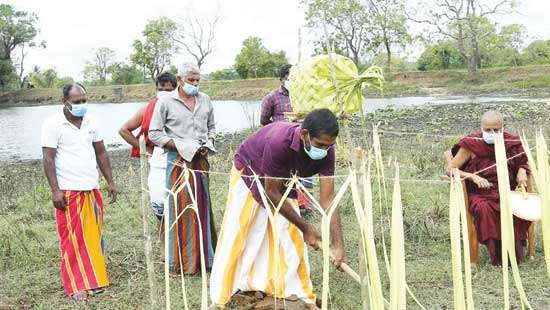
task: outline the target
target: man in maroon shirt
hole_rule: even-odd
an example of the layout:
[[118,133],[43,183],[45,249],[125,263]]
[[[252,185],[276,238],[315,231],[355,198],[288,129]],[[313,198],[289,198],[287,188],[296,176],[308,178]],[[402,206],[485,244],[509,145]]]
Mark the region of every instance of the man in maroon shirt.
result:
[[273,122],[284,121],[285,117],[284,113],[288,112],[292,112],[292,109],[289,96],[290,87],[289,76],[291,65],[286,64],[280,69],[279,74],[280,86],[263,98],[261,108],[260,123],[265,126]]
[[[313,291],[309,273],[309,265],[306,244],[317,249],[321,238],[315,227],[301,218],[295,203],[291,200],[297,196],[293,190],[289,198],[284,201],[279,214],[270,221],[267,208],[272,209],[280,203],[286,189],[285,183],[294,175],[301,177],[310,177],[317,174],[329,177],[320,179],[320,203],[322,208],[327,209],[332,201],[334,194],[334,183],[335,157],[334,145],[339,128],[335,115],[327,109],[319,109],[309,113],[302,124],[282,122],[276,122],[260,129],[242,143],[235,157],[224,218],[214,260],[211,276],[211,295],[214,305],[224,306],[237,291],[261,291],[279,298],[285,298],[295,295],[314,308],[316,296]],[[342,237],[339,212],[335,212],[331,220],[331,237],[333,260],[334,265],[338,266],[347,260]],[[267,200],[271,202],[267,207],[264,203],[258,187],[251,177],[254,173],[259,176]],[[274,229],[278,230],[279,259],[276,259],[275,250]]]

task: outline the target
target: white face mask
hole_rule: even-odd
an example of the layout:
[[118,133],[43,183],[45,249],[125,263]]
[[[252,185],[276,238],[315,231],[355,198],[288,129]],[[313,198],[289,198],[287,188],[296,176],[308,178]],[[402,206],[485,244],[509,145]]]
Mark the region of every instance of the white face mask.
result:
[[496,132],[489,132],[482,130],[482,137],[486,144],[494,144],[495,142],[496,137],[501,136],[501,138],[503,134],[502,131]]
[[158,91],[156,96],[159,97],[161,97],[167,95],[171,93],[170,91]]
[[284,88],[288,91],[290,91],[291,87],[291,82],[287,79],[288,80],[284,80],[283,85]]

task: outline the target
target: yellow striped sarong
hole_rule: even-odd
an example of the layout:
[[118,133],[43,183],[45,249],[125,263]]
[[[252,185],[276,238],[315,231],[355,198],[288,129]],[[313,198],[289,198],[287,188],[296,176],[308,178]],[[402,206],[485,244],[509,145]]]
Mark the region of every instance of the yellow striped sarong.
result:
[[102,197],[98,188],[90,191],[64,191],[67,202],[66,211],[56,210],[56,219],[61,255],[60,273],[66,294],[70,296],[76,293],[105,287],[109,285],[109,280],[107,275],[104,239],[102,234],[103,230],[104,210]]
[[[278,243],[274,237],[273,223],[269,220],[268,211],[257,202],[241,177],[241,172],[234,168],[231,173],[228,197],[221,230],[216,249],[210,280],[211,299],[216,306],[224,306],[237,291],[260,291],[278,298],[286,298],[294,295],[307,303],[315,303],[316,298],[312,288],[307,250],[301,231],[280,214],[275,217],[279,233]],[[276,258],[276,246],[277,242],[279,251]]]

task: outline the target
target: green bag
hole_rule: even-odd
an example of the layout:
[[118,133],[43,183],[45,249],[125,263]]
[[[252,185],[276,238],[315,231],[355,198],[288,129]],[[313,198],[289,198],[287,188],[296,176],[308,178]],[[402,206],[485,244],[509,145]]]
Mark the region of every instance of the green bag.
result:
[[381,90],[384,80],[383,74],[381,68],[377,67],[370,67],[361,74],[358,74],[358,70],[356,66],[349,58],[335,54],[315,56],[305,63],[292,67],[290,75],[291,86],[290,97],[293,110],[296,115],[303,115],[315,109],[322,108],[328,108],[336,114],[340,115],[344,114],[348,115],[357,112],[362,112],[363,95],[363,91],[366,86],[373,87]]

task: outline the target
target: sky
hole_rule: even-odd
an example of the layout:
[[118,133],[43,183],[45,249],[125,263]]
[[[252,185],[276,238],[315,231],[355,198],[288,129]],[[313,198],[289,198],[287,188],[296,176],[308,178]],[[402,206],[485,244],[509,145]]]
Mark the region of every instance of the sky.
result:
[[[100,47],[108,47],[116,51],[116,61],[128,61],[132,50],[131,43],[140,37],[147,21],[166,16],[175,20],[188,15],[195,15],[201,18],[211,18],[218,12],[221,20],[217,29],[214,53],[207,58],[202,70],[206,73],[233,65],[236,56],[240,50],[242,42],[248,36],[257,36],[263,39],[264,45],[270,50],[284,50],[290,62],[295,64],[299,53],[298,34],[300,28],[302,36],[301,53],[302,57],[312,55],[312,46],[313,34],[305,27],[304,10],[299,4],[301,0],[172,0],[131,1],[123,0],[57,0],[53,1],[35,0],[6,0],[2,1],[14,5],[17,10],[32,11],[38,15],[40,33],[36,40],[45,40],[48,48],[31,50],[25,60],[25,68],[28,73],[37,64],[41,69],[55,68],[61,76],[72,76],[78,80],[82,78],[82,69],[93,54],[93,49]],[[522,23],[526,26],[529,37],[527,41],[534,39],[550,39],[550,23],[547,16],[550,11],[550,0],[523,0],[516,15],[498,17],[498,24]],[[171,62],[176,65],[194,59],[180,51]],[[421,31],[420,26],[412,26],[413,31]],[[409,4],[417,1],[406,0]]]

